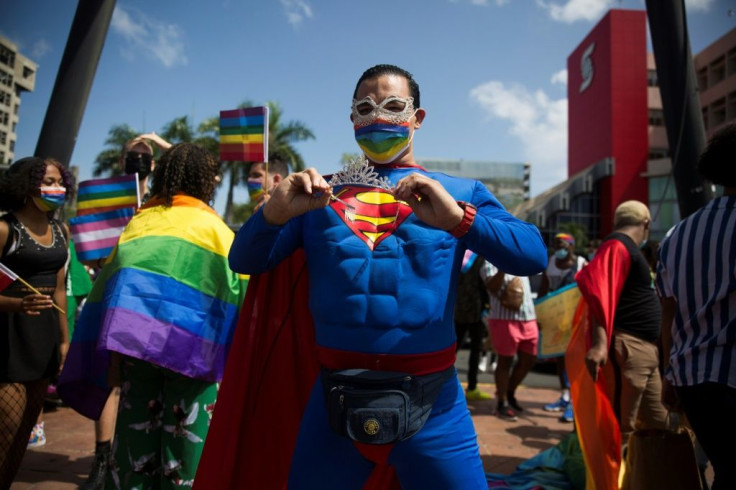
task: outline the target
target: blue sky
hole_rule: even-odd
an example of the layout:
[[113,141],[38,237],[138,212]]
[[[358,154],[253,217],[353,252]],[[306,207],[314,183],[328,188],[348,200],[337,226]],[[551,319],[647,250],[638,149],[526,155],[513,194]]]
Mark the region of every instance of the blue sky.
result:
[[[324,0],[160,0],[118,0],[76,143],[71,164],[79,166],[81,179],[90,178],[93,162],[113,124],[126,123],[142,131],[158,131],[173,118],[188,114],[195,124],[249,99],[260,105],[272,99],[282,105],[285,120],[300,120],[313,130],[316,140],[297,144],[308,165],[326,173],[336,171],[342,153],[358,151],[349,119],[350,102],[357,77],[367,68],[378,63],[398,64],[413,73],[420,86],[422,106],[429,112],[414,140],[416,157],[532,163],[532,196],[566,179],[567,141],[566,58],[610,7],[644,10],[644,0],[378,0],[366,1]],[[35,92],[22,94],[15,158],[33,154],[77,4],[68,0],[8,1],[0,18],[0,33],[19,45],[22,53],[39,63]],[[686,0],[692,50],[696,53],[736,26],[736,0]],[[225,192],[220,191],[215,206],[220,212],[224,206]],[[246,192],[240,192],[235,200],[247,201]]]

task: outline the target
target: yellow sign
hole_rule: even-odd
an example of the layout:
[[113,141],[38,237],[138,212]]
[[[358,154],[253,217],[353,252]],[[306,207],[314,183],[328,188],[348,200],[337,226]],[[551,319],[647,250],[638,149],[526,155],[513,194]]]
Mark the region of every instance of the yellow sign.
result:
[[559,357],[564,355],[571,336],[571,328],[574,315],[581,295],[577,285],[573,283],[540,299],[535,302],[537,320],[540,330],[538,353],[539,358]]

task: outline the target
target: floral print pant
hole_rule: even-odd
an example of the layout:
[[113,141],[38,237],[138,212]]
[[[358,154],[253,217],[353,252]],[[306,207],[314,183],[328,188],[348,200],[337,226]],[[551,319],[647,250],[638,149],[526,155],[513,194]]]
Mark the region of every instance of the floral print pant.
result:
[[178,489],[192,486],[212,416],[218,388],[217,384],[187,377],[147,362],[127,357],[121,361],[121,394],[113,446],[114,460],[105,488],[128,489]]

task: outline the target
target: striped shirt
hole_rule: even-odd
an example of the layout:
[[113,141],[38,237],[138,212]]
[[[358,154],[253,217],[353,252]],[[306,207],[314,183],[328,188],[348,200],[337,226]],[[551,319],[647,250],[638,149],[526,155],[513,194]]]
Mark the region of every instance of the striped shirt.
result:
[[675,386],[689,386],[707,382],[721,383],[736,389],[736,196],[724,196],[714,200],[675,226],[661,243],[656,284],[661,297],[673,297],[676,301],[676,309],[672,329],[672,347],[669,354],[670,364],[666,376]]
[[[505,274],[504,281],[504,285],[497,295],[489,292],[489,311],[488,318],[495,320],[511,320],[524,321],[535,320],[536,316],[530,284],[528,277],[520,277],[523,285],[524,292],[522,305],[520,310],[516,311],[503,307],[500,303],[500,292],[515,276],[509,274]],[[498,273],[499,269],[486,260],[480,270],[480,274],[484,281],[488,280]]]

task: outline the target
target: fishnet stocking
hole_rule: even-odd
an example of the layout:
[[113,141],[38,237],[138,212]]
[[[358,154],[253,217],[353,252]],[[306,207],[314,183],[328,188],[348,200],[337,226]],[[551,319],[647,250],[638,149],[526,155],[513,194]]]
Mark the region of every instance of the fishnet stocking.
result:
[[48,379],[22,383],[0,383],[0,490],[9,488],[18,470],[26,450],[30,434],[42,408]]

